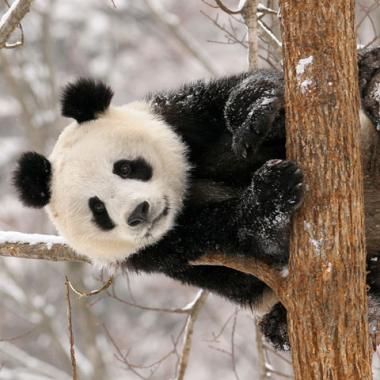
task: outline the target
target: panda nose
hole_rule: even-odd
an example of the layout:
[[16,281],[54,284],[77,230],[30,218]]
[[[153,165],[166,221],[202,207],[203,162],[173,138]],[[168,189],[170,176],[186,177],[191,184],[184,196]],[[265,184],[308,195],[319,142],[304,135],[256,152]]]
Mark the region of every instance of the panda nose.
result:
[[149,204],[146,200],[137,206],[128,218],[127,222],[129,226],[134,227],[139,225],[147,221],[149,208]]

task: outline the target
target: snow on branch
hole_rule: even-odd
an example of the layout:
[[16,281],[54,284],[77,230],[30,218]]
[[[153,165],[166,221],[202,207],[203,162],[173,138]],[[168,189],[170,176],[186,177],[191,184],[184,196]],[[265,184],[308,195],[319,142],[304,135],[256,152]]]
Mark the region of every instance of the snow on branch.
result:
[[29,12],[31,4],[33,0],[14,0],[12,4],[5,14],[0,18],[0,48],[14,47],[20,45],[20,43],[12,44],[7,44],[7,41],[12,33],[20,23],[24,16]]
[[34,259],[39,259],[53,261],[85,262],[90,263],[89,259],[83,256],[77,254],[65,244],[63,238],[53,235],[27,234],[10,231],[0,231],[0,256]]
[[[66,245],[62,237],[54,235],[28,234],[10,231],[0,231],[0,256],[47,260],[52,261],[81,262],[92,263],[87,257],[76,254],[73,250]],[[240,256],[231,256],[218,252],[209,252],[191,264],[195,265],[221,265],[255,276],[272,288],[279,298],[284,302],[283,291],[285,287],[286,278],[276,269],[254,259]]]

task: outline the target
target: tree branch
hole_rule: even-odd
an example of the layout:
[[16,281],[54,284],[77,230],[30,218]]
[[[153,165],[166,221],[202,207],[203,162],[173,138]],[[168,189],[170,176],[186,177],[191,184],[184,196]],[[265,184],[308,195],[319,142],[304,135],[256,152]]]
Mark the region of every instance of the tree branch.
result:
[[5,14],[1,17],[0,22],[0,49],[6,47],[7,47],[7,41],[10,36],[15,29],[20,23],[24,16],[29,12],[31,4],[33,0],[14,0],[11,6]]
[[245,6],[245,3],[240,9],[234,10],[233,10],[229,8],[224,4],[222,0],[215,0],[216,3],[219,8],[226,13],[230,15],[232,15],[241,14]]
[[76,359],[75,355],[74,340],[73,328],[72,319],[72,309],[70,297],[70,283],[67,276],[65,278],[66,297],[67,305],[67,325],[69,337],[70,347],[71,364],[72,368],[72,378],[73,380],[77,380],[78,379],[77,372]]
[[256,277],[262,281],[272,289],[280,300],[286,307],[287,301],[284,292],[286,288],[286,278],[282,277],[280,272],[276,269],[266,264],[255,259],[242,256],[237,256],[227,255],[217,252],[209,252],[190,264],[195,265],[211,265],[224,266]]
[[0,256],[9,257],[14,257],[32,259],[37,259],[53,261],[82,262],[91,263],[91,261],[86,257],[77,254],[65,244],[62,238],[57,236],[51,235],[27,234],[9,231],[11,232],[0,232]]
[[183,346],[177,370],[177,375],[176,380],[182,380],[185,378],[185,374],[188,364],[191,349],[192,345],[192,340],[194,325],[203,306],[207,298],[208,294],[205,290],[201,290],[193,301],[191,307],[188,318],[186,322],[186,325],[183,340]]
[[216,67],[212,63],[212,62],[202,48],[198,46],[196,42],[191,35],[187,33],[185,29],[181,27],[181,25],[176,16],[165,11],[160,3],[154,2],[151,0],[143,0],[146,6],[157,21],[168,29],[171,34],[182,47],[212,76],[216,76],[218,72]]
[[257,56],[258,58],[258,23],[257,16],[258,0],[246,0],[246,1],[242,9],[241,14],[247,27],[248,33],[248,52],[249,70],[257,69],[258,65]]

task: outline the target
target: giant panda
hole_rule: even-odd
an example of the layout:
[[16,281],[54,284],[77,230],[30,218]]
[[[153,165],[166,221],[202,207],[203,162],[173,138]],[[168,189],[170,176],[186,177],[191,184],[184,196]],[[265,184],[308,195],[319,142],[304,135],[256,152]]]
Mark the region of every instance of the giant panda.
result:
[[[296,164],[285,159],[284,102],[283,74],[269,70],[258,70],[215,80],[190,83],[175,91],[166,91],[148,95],[145,99],[118,107],[111,105],[113,90],[103,82],[82,78],[66,86],[61,99],[62,115],[74,119],[62,132],[48,158],[36,152],[27,152],[20,157],[14,175],[14,183],[24,204],[31,207],[45,208],[58,231],[75,251],[104,266],[147,272],[159,272],[185,283],[208,289],[242,305],[247,305],[266,313],[277,301],[270,289],[255,277],[221,266],[191,266],[192,262],[208,251],[219,251],[229,255],[248,255],[280,269],[287,263],[291,217],[303,201],[303,176]],[[272,320],[270,312],[263,324],[264,333],[279,346],[272,322],[278,320],[280,306],[276,305]],[[279,326],[285,315],[282,310]],[[372,287],[374,295],[378,287]]]

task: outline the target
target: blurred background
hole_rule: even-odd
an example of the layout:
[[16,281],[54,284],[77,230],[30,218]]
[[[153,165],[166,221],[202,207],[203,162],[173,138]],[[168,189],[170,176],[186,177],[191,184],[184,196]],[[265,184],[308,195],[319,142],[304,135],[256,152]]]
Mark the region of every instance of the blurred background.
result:
[[[23,40],[23,45],[16,49],[0,49],[0,230],[55,234],[54,229],[43,212],[24,208],[16,198],[10,183],[10,174],[17,156],[23,151],[32,149],[48,155],[61,129],[68,123],[60,115],[59,104],[60,90],[68,81],[81,76],[93,76],[107,81],[115,91],[114,104],[122,104],[142,97],[149,92],[178,86],[183,82],[240,72],[247,69],[247,32],[240,15],[228,15],[216,6],[213,1],[137,0],[105,0],[77,1],[35,0],[30,13],[23,19],[22,28],[13,33],[11,42]],[[174,308],[181,308],[193,300],[198,291],[158,275],[119,275],[109,290],[90,298],[72,297],[72,314],[79,379],[175,379],[183,342],[183,333],[188,314],[169,312]],[[94,289],[102,285],[107,275],[86,264],[70,264],[6,258],[0,258],[0,379],[71,379],[70,347],[68,338],[64,279],[66,274],[78,288]],[[276,353],[256,334],[255,319],[250,310],[242,310],[217,296],[209,295],[195,322],[191,353],[185,379],[291,379],[290,355],[286,353]],[[281,68],[281,48],[277,0],[263,0],[259,23],[259,67]],[[380,0],[357,1],[358,45],[365,46],[379,43],[380,27]],[[380,379],[379,354],[375,354],[374,366],[375,376]],[[0,1],[0,16],[8,9],[7,1]],[[227,6],[238,8],[238,1],[226,1]]]

